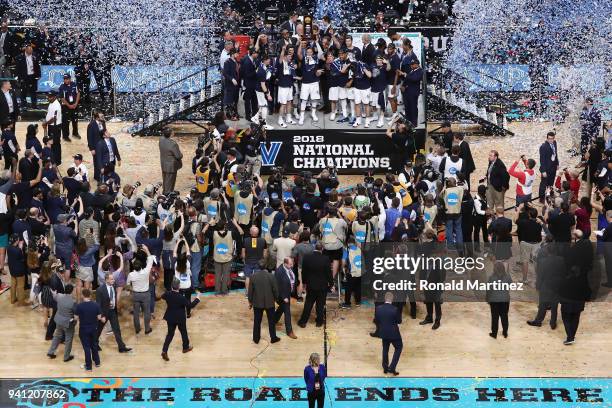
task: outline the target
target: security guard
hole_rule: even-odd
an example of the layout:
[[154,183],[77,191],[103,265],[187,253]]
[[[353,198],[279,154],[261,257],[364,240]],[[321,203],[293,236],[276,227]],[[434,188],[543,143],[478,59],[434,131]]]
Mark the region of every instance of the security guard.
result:
[[80,100],[80,93],[76,84],[72,82],[70,74],[65,73],[63,77],[64,83],[59,88],[59,95],[62,107],[62,136],[65,141],[70,142],[69,131],[70,123],[72,123],[72,136],[77,139],[82,139],[78,132],[77,111]]

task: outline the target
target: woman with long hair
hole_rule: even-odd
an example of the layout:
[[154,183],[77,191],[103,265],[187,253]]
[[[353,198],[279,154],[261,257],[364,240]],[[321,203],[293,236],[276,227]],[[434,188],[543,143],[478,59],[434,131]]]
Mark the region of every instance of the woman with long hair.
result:
[[[173,224],[169,224],[164,227],[162,231],[163,236],[162,249],[162,263],[164,271],[164,286],[166,290],[171,290],[171,285],[174,275],[174,262],[173,251],[183,231],[184,223],[182,222],[179,228],[175,233]],[[182,217],[181,212],[179,216]]]
[[83,287],[91,289],[93,280],[94,278],[93,267],[95,263],[95,255],[99,249],[99,244],[94,244],[88,247],[87,242],[85,238],[80,238],[77,243],[77,254],[79,261],[79,267],[76,273],[76,298],[79,302],[81,298],[81,291]]
[[177,242],[174,249],[173,256],[175,260],[174,271],[174,277],[179,280],[180,284],[179,288],[179,292],[185,296],[187,300],[187,305],[186,310],[187,318],[191,317],[190,307],[191,301],[191,296],[193,291],[191,279],[190,254],[190,250],[185,238],[183,238]]
[[323,408],[325,399],[325,387],[324,382],[326,378],[326,366],[320,362],[320,357],[318,353],[312,353],[309,358],[308,364],[304,370],[304,377],[306,385],[309,408],[315,408],[315,403],[318,408]]

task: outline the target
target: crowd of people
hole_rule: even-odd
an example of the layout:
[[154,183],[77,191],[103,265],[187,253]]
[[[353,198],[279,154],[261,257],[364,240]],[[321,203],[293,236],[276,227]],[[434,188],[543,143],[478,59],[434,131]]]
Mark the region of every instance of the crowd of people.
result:
[[[121,152],[106,126],[103,112],[95,111],[87,128],[87,146],[94,168],[85,166],[82,153],[72,157],[63,176],[61,143],[80,136],[70,112],[78,106],[79,92],[68,76],[60,93],[51,92],[42,140],[37,124],[28,124],[23,152],[15,135],[20,105],[7,80],[1,84],[0,113],[5,170],[0,176],[0,271],[8,265],[11,304],[36,306],[43,311],[45,339],[51,342],[47,357],[54,359],[60,343],[64,343],[64,362],[72,361],[71,347],[77,324],[85,355],[84,370],[100,365],[100,334],[112,331],[120,354],[132,351],[122,340],[120,315],[132,312],[134,333],[140,334],[142,313],[145,336],[152,332],[157,302],[165,299],[168,331],[161,355],[165,361],[176,327],[182,333],[182,352],[192,351],[186,322],[197,309],[197,292],[206,290],[208,274],[213,276],[216,295],[227,296],[238,277],[244,278],[248,302],[254,311],[253,342],[260,343],[263,314],[267,315],[271,344],[279,341],[275,325],[283,318],[288,339],[297,339],[290,309],[303,302],[298,327],[305,328],[315,307],[315,325],[324,326],[327,294],[343,292],[343,309],[361,306],[362,249],[368,244],[408,242],[423,246],[444,241],[449,252],[460,257],[486,253],[495,260],[491,281],[511,282],[512,267],[518,268],[523,283],[536,286],[540,299],[536,317],[527,324],[541,327],[547,310],[551,310],[551,328],[555,329],[559,302],[568,346],[574,343],[583,304],[590,299],[589,272],[602,255],[607,276],[603,286],[612,287],[612,151],[601,137],[590,139],[579,166],[561,166],[555,132],[548,133],[536,159],[518,153],[505,164],[497,151],[491,149],[486,166],[476,166],[468,142],[445,122],[427,154],[412,152],[404,157],[403,166],[376,178],[369,174],[356,186],[343,185],[332,167],[315,174],[306,171],[289,178],[278,168],[265,178],[261,174],[261,142],[265,142],[268,126],[258,119],[242,130],[227,126],[225,112],[219,112],[201,135],[191,166],[194,186],[185,197],[175,190],[177,172],[183,167],[183,155],[170,129],[165,129],[159,144],[163,182],[156,185],[125,182],[120,176]],[[230,32],[225,45],[225,101],[230,115],[237,115],[236,99],[243,86],[246,114],[266,118],[274,88],[285,117],[279,115],[279,126],[292,122],[296,77],[301,81],[298,122],[303,123],[305,108],[310,104],[313,121],[319,94],[329,99],[332,120],[340,106],[343,122],[354,119],[353,126],[369,125],[371,106],[377,107],[381,127],[385,104],[377,105],[385,92],[392,110],[397,108],[393,96],[403,93],[408,119],[415,126],[416,114],[408,101],[417,96],[420,82],[410,76],[420,68],[409,41],[401,40],[401,58],[394,43],[369,45],[364,51],[352,46],[351,37],[320,26],[312,43],[300,41],[301,25],[293,16],[281,33],[274,63],[266,35],[258,34],[248,56],[239,65]],[[382,338],[385,354],[392,343],[397,353],[390,363],[383,357],[383,371],[395,374],[402,346],[397,330],[385,330],[402,322],[403,304],[410,303],[410,318],[417,317],[416,302],[387,296],[374,317],[378,328],[371,335]],[[504,338],[508,336],[509,292],[501,290],[487,293],[492,318],[490,336],[496,338],[500,319]],[[443,292],[426,293],[426,316],[420,323],[438,329],[441,324]],[[444,281],[445,270],[418,271],[432,281]],[[518,180],[512,205],[506,207],[511,176]],[[519,262],[511,265],[513,241],[519,245]],[[387,134],[393,139],[398,123],[387,124]],[[376,69],[385,79],[372,78]],[[599,241],[594,252],[591,239]],[[533,191],[539,177],[539,192]],[[318,368],[318,357],[310,365]],[[597,229],[591,226],[596,215]]]
[[233,120],[238,119],[238,105],[241,94],[244,105],[245,118],[250,119],[257,113],[266,121],[268,114],[278,112],[278,126],[283,128],[295,124],[304,125],[306,110],[310,110],[312,122],[318,122],[317,110],[330,114],[329,120],[357,127],[362,125],[367,128],[374,122],[378,128],[384,127],[384,118],[388,106],[391,113],[397,112],[398,104],[403,103],[405,115],[415,128],[418,124],[418,102],[424,73],[410,39],[401,37],[396,31],[390,30],[389,44],[381,37],[373,44],[370,35],[364,33],[360,39],[362,47],[355,46],[347,28],[334,27],[329,17],[325,16],[320,22],[306,26],[294,12],[288,21],[279,26],[278,33],[265,25],[261,19],[256,19],[254,28],[249,31],[250,41],[248,52],[239,48],[232,31],[224,31],[220,61],[224,90],[223,101],[227,115]]
[[[159,143],[163,182],[156,185],[128,184],[120,178],[121,153],[106,127],[103,113],[95,112],[87,128],[87,143],[94,166],[88,169],[81,154],[74,155],[63,176],[58,169],[63,156],[53,137],[39,138],[37,124],[28,125],[24,153],[15,138],[14,122],[1,124],[5,165],[0,192],[0,266],[8,265],[11,304],[39,306],[45,316],[45,338],[52,342],[47,355],[53,359],[61,341],[65,344],[64,362],[72,360],[71,345],[77,320],[86,358],[84,369],[100,364],[99,336],[106,329],[114,334],[119,352],[131,352],[122,338],[119,315],[131,310],[135,333],[141,332],[140,315],[144,316],[144,334],[151,334],[157,301],[165,298],[168,333],[161,357],[168,360],[168,349],[176,327],[182,333],[183,353],[192,350],[185,324],[199,301],[195,293],[206,290],[206,276],[213,276],[215,294],[225,296],[236,284],[237,276],[244,276],[247,300],[254,310],[253,342],[258,343],[263,312],[267,314],[271,343],[279,341],[275,326],[283,316],[287,338],[296,339],[291,312],[297,301],[303,305],[298,327],[306,327],[314,306],[317,326],[324,325],[327,294],[343,292],[342,308],[360,307],[362,299],[362,251],[365,245],[385,242],[424,245],[445,241],[448,250],[460,257],[487,253],[496,259],[491,281],[511,282],[510,272],[515,266],[525,282],[540,291],[540,305],[531,326],[541,326],[546,310],[551,310],[551,326],[554,330],[559,302],[567,336],[565,344],[574,343],[580,314],[590,296],[588,274],[596,261],[590,238],[597,238],[597,254],[604,254],[608,288],[612,282],[611,246],[612,236],[612,153],[601,138],[594,140],[578,168],[560,168],[555,134],[550,132],[540,147],[538,160],[519,155],[508,169],[495,149],[490,152],[486,169],[475,165],[468,142],[445,123],[427,155],[406,156],[404,167],[378,178],[368,175],[357,186],[343,186],[333,168],[324,169],[318,174],[304,172],[289,178],[276,168],[265,180],[261,175],[261,143],[267,131],[260,121],[244,129],[229,128],[221,111],[200,138],[191,168],[195,183],[186,198],[175,191],[176,176],[183,163],[183,153],[167,128]],[[508,335],[508,291],[493,291],[487,294],[492,316],[491,337],[496,337],[500,318],[504,337]],[[440,328],[443,292],[433,292],[425,297],[427,315],[420,324]],[[416,318],[416,303],[407,298],[393,300],[399,324],[404,303],[410,302],[410,317]],[[42,124],[62,144],[56,114]],[[446,270],[419,271],[431,281],[445,281]],[[510,177],[517,178],[515,201],[506,209]],[[513,241],[520,247],[518,265],[511,264]],[[395,373],[398,356],[389,364],[383,367],[386,372]],[[539,193],[533,192],[538,170],[541,178]],[[591,217],[597,217],[597,229],[592,228]],[[381,336],[387,331],[377,329],[372,335]],[[401,347],[396,338],[386,342]],[[386,132],[393,134],[395,124],[391,124]],[[52,101],[48,111],[57,109]]]

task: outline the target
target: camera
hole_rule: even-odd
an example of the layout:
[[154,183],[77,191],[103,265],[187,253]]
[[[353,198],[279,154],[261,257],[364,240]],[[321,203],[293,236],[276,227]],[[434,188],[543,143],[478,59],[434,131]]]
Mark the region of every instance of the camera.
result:
[[336,167],[334,166],[328,166],[329,178],[331,180],[337,180],[337,176],[338,176]]
[[312,171],[302,171],[301,173],[300,171],[300,175],[304,181],[306,185],[310,184],[312,181],[313,175]]
[[132,188],[135,189],[141,186],[141,182],[139,181],[138,181],[132,185]]

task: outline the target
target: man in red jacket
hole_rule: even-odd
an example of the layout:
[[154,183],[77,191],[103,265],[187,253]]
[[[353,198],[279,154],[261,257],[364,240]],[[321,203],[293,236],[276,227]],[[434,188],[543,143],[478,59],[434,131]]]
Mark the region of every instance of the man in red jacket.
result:
[[515,161],[509,169],[509,174],[518,179],[516,190],[516,204],[517,208],[521,204],[530,201],[532,197],[533,184],[536,178],[534,168],[536,164],[535,159],[526,159],[523,154],[520,159],[525,167],[522,171],[515,169],[520,161]]

